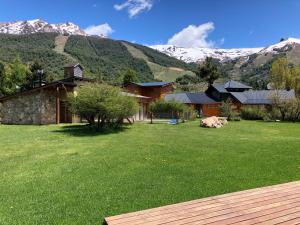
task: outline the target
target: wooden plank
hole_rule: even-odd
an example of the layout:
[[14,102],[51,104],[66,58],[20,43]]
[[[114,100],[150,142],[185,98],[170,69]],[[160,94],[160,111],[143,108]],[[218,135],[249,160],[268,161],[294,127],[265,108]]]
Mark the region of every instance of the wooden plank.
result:
[[271,224],[278,224],[282,223],[295,224],[299,223],[300,211],[300,181],[267,187],[259,188],[221,195],[167,206],[116,216],[104,218],[108,225],[143,225],[158,225],[163,224],[167,225],[202,224],[252,224],[259,223],[264,224],[268,221]]
[[[300,201],[300,189],[297,196],[293,194],[286,195],[286,193],[281,195],[282,196],[276,195],[269,196],[266,198],[262,197],[258,198],[254,201],[238,201],[231,204],[229,209],[228,207],[228,203],[222,203],[216,207],[215,203],[210,207],[200,206],[192,208],[187,209],[183,209],[179,211],[149,217],[146,215],[143,217],[136,217],[129,219],[119,221],[119,222],[115,220],[116,224],[121,224],[125,222],[130,222],[132,225],[139,224],[139,219],[141,219],[149,225],[156,224],[155,220],[156,221],[163,220],[165,223],[170,222],[176,223],[174,221],[197,216],[199,219],[201,215],[202,218],[208,218],[213,216],[222,215],[230,213],[235,213],[237,209],[240,210],[248,210],[252,207],[264,206],[268,203],[272,203],[277,204],[287,201],[291,199],[290,203],[296,201]],[[181,224],[181,222],[177,224]]]
[[197,200],[166,206],[161,207],[153,209],[150,209],[142,211],[131,213],[126,214],[118,216],[109,217],[108,219],[111,221],[121,219],[138,216],[139,215],[143,215],[147,214],[152,216],[152,213],[160,212],[165,213],[170,210],[171,212],[175,209],[182,210],[184,206],[185,207],[194,206],[195,204],[199,204],[203,203],[207,205],[208,204],[212,202],[213,203],[216,201],[232,199],[238,199],[248,197],[253,197],[263,193],[272,194],[277,193],[277,191],[282,191],[289,190],[289,188],[296,188],[300,186],[300,182],[292,182],[294,183],[290,183],[282,185],[278,185],[270,187],[256,189],[248,190],[240,192],[226,194],[224,195]]

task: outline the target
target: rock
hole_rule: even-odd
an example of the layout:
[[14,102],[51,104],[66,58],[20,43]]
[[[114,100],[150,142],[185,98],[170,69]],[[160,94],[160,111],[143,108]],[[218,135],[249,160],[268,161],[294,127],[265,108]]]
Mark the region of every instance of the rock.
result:
[[225,125],[229,123],[228,122],[225,118],[219,118],[215,116],[211,116],[213,117],[209,117],[205,119],[201,120],[201,125],[202,127],[213,128],[220,128]]

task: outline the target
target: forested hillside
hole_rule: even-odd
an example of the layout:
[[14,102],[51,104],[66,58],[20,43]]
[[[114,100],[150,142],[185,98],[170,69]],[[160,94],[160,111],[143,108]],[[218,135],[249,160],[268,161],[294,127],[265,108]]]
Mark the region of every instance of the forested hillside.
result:
[[0,34],[0,61],[7,63],[13,62],[15,58],[19,55],[23,62],[26,63],[32,62],[38,60],[44,65],[47,72],[53,74],[57,78],[63,76],[63,64],[69,63],[68,59],[64,56],[53,51],[53,49],[55,46],[55,38],[58,34],[46,33],[36,33],[38,34],[24,35],[14,35]]
[[[63,78],[63,66],[68,63],[75,63],[74,60],[82,64],[85,69],[86,76],[105,80],[111,82],[116,82],[120,81],[122,72],[128,69],[135,70],[139,75],[140,81],[150,81],[158,79],[171,80],[175,78],[169,75],[170,71],[169,68],[174,68],[181,71],[181,74],[193,69],[193,66],[149,48],[147,47],[126,42],[126,44],[137,50],[142,52],[147,56],[147,60],[133,55],[128,49],[123,42],[99,37],[69,36],[64,46],[59,46],[64,48],[63,54],[57,50],[55,41],[58,35],[53,33],[36,33],[38,34],[20,35],[14,35],[0,34],[0,61],[7,63],[11,63],[18,55],[25,64],[38,60],[44,67],[47,72],[57,79]],[[155,76],[157,73],[157,65],[160,67],[159,76]],[[156,65],[155,67],[152,64]]]

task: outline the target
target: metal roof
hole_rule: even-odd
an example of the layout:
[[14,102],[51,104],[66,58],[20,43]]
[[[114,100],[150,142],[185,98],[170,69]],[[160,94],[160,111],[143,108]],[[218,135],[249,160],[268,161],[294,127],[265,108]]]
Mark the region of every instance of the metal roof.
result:
[[183,93],[169,94],[165,96],[165,100],[167,101],[174,100],[182,103],[189,104],[212,104],[217,103],[216,101],[209,97],[206,93],[201,92],[199,93]]
[[214,84],[211,86],[213,87],[220,93],[227,93],[229,92],[225,89],[224,85],[220,85]]
[[170,84],[172,84],[172,82],[147,82],[145,83],[134,83],[134,84],[144,87],[155,87],[164,86]]
[[237,100],[243,104],[256,105],[263,104],[268,105],[272,104],[272,97],[276,94],[278,94],[281,100],[290,99],[291,99],[295,98],[295,94],[294,90],[286,91],[288,90],[277,90],[279,91],[271,90],[261,90],[257,91],[253,91],[237,92],[230,92]]
[[229,81],[224,84],[213,84],[212,86],[220,93],[227,93],[230,92],[226,89],[252,89],[252,87],[241,83],[236,81],[231,80]]
[[224,84],[224,88],[227,89],[252,89],[252,87],[241,83],[233,80],[231,80],[229,81]]

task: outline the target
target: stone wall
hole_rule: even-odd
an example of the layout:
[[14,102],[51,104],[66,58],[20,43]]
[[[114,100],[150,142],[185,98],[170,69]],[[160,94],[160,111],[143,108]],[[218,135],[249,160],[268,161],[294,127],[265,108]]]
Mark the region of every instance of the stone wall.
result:
[[56,100],[55,95],[53,91],[41,90],[36,91],[20,95],[4,100],[1,105],[1,122],[4,124],[55,124],[56,122]]

